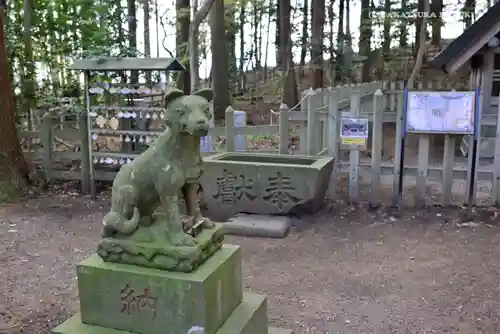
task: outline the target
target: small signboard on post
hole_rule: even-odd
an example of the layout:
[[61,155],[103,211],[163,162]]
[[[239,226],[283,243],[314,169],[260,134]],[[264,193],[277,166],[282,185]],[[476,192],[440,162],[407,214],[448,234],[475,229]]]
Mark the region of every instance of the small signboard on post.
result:
[[366,149],[368,138],[369,126],[368,119],[356,118],[341,118],[341,126],[340,133],[341,145],[346,145],[355,148],[362,149]]

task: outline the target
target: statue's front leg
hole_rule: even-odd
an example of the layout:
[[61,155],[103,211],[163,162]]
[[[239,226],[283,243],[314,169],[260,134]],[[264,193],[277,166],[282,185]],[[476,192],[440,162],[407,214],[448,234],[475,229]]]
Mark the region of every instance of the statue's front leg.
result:
[[203,226],[207,228],[213,228],[215,225],[210,219],[202,216],[201,211],[199,205],[198,197],[199,183],[186,183],[183,188],[183,193],[185,198],[187,214],[194,217],[195,224],[203,220]]

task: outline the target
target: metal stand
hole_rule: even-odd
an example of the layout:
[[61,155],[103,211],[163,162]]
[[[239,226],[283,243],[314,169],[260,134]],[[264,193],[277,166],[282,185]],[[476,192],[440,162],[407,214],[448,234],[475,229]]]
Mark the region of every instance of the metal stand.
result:
[[408,91],[407,84],[405,81],[404,90],[404,97],[402,121],[402,133],[400,141],[401,143],[400,153],[399,170],[398,190],[396,207],[400,208],[401,206],[403,195],[403,191],[404,169],[405,147],[406,123],[407,110],[408,102]]

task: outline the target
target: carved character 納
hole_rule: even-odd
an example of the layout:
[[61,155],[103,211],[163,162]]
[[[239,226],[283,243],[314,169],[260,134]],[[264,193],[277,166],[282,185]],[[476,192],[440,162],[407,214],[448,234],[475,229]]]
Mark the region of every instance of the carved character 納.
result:
[[127,313],[127,315],[131,315],[135,314],[140,313],[144,310],[149,310],[152,314],[152,319],[156,319],[156,308],[157,298],[150,296],[147,288],[143,289],[142,293],[136,293],[135,289],[132,289],[129,284],[126,284],[122,290],[120,290],[121,308],[121,313]]

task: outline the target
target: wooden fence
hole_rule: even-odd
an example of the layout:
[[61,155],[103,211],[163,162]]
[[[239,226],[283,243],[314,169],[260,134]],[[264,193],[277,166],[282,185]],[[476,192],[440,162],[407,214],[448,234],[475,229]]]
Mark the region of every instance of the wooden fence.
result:
[[[322,155],[335,157],[334,177],[330,180],[329,196],[333,199],[341,199],[345,194],[351,203],[366,201],[375,206],[387,201],[395,202],[398,188],[400,140],[393,141],[395,156],[389,159],[382,154],[385,138],[384,128],[389,124],[395,124],[395,137],[400,138],[402,131],[403,97],[403,82],[374,82],[356,86],[337,87],[330,89],[304,92],[300,107],[290,108],[284,105],[279,109],[277,125],[234,127],[234,113],[232,109],[227,109],[225,126],[210,129],[209,134],[212,138],[225,137],[225,151],[236,151],[236,135],[277,137],[277,147],[266,151],[281,154]],[[448,205],[463,202],[467,195],[466,181],[470,180],[471,163],[478,163],[477,178],[481,194],[476,204],[500,205],[500,133],[495,140],[495,155],[491,162],[480,156],[473,162],[471,157],[457,157],[460,137],[453,135],[444,135],[443,147],[433,145],[430,135],[409,135],[407,142],[415,148],[408,153],[404,168],[405,200],[412,199],[412,205],[421,206],[428,204]],[[345,150],[340,144],[340,117],[356,117],[367,118],[371,125],[370,156],[357,150]],[[83,161],[84,150],[77,152],[44,152],[35,154],[41,161],[48,177],[67,179],[82,179],[86,176],[82,168],[61,172],[54,165],[54,160]],[[466,84],[451,87],[452,83],[443,84],[432,82],[418,83],[408,89],[427,90],[467,90]],[[39,135],[44,147],[54,147],[53,138],[48,132],[53,132],[53,126],[44,123],[40,132],[24,135]],[[483,127],[496,127],[497,115],[485,114],[480,117]],[[295,128],[300,139],[298,151],[289,147],[290,128]],[[110,180],[116,171],[105,173],[96,173],[96,180]],[[85,135],[85,118],[81,118],[79,125],[83,141]]]

